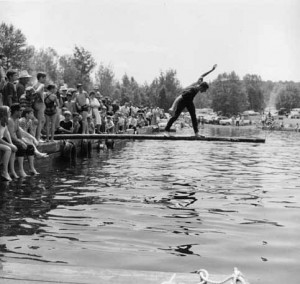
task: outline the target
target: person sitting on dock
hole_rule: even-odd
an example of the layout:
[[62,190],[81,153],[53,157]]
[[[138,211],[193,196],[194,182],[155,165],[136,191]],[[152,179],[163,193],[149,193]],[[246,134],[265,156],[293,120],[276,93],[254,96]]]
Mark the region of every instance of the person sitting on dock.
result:
[[19,178],[15,172],[14,168],[15,154],[17,151],[17,147],[12,143],[11,139],[10,134],[7,127],[9,114],[10,111],[8,106],[0,106],[0,152],[2,152],[2,154],[1,161],[3,165],[2,166],[1,178],[7,181],[12,181],[11,177],[8,172],[8,165],[10,164],[11,175],[15,178]]
[[142,127],[146,126],[147,124],[146,120],[144,116],[144,113],[140,111],[138,113],[137,123],[137,127],[141,128]]
[[66,110],[64,113],[64,120],[60,121],[59,127],[57,131],[58,133],[63,134],[72,134],[73,132],[73,120],[72,122],[71,117],[72,115],[70,111]]
[[128,121],[128,129],[133,129],[135,134],[137,127],[137,120],[134,114],[133,116],[129,116]]
[[212,69],[209,71],[205,73],[199,78],[197,82],[186,88],[182,91],[180,96],[176,99],[173,105],[174,108],[175,106],[175,111],[174,115],[170,118],[165,128],[165,136],[170,136],[170,130],[173,123],[177,120],[181,113],[186,107],[189,112],[192,120],[192,122],[193,128],[196,136],[199,136],[197,119],[195,110],[195,106],[193,102],[194,97],[199,93],[206,92],[209,87],[209,85],[205,82],[203,82],[203,78],[217,68],[215,64]]
[[112,133],[110,134],[114,133],[114,126],[115,126],[112,120],[112,116],[108,115],[106,118],[105,131],[107,133]]
[[27,155],[28,157],[30,172],[35,175],[38,174],[34,166],[34,148],[32,145],[28,145],[23,141],[22,137],[22,133],[20,129],[19,123],[19,119],[21,115],[21,109],[20,104],[16,103],[11,106],[11,116],[8,121],[8,130],[9,130],[12,142],[17,148],[17,150],[16,154],[19,166],[20,176],[22,177],[26,177],[27,175],[24,170],[23,165],[24,160],[24,156]]
[[43,153],[38,150],[37,147],[39,143],[35,137],[36,128],[38,123],[36,118],[34,116],[34,112],[32,108],[27,108],[22,111],[22,116],[19,120],[19,124],[22,135],[22,138],[26,144],[31,145],[34,147],[34,152],[37,157],[43,158],[48,157],[48,153]]

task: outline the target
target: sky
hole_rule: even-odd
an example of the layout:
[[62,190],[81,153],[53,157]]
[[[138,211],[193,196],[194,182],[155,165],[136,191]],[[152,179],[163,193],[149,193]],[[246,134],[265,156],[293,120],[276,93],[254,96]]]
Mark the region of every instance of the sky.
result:
[[81,46],[91,52],[97,63],[111,66],[118,80],[125,74],[132,76],[140,83],[150,82],[162,72],[174,68],[177,72],[177,77],[183,86],[192,83],[203,73],[211,68],[214,64],[218,64],[217,69],[207,77],[208,81],[214,80],[221,73],[235,71],[241,78],[247,74],[260,75],[263,80],[300,82],[300,1],[294,0],[103,0],[0,0],[0,21],[13,25],[25,34],[28,44],[40,48],[52,47],[61,55],[72,54],[75,45]]

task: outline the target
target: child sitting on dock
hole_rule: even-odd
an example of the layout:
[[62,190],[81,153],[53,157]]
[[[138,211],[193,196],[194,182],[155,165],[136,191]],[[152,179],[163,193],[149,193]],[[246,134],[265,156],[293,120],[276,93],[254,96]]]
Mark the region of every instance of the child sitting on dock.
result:
[[11,174],[14,178],[18,178],[17,174],[15,172],[14,167],[15,155],[17,151],[17,147],[12,143],[11,139],[10,134],[7,127],[8,121],[8,119],[10,111],[8,106],[0,106],[0,152],[2,152],[2,156],[1,159],[3,166],[3,168],[1,174],[1,178],[7,181],[12,181],[11,177],[8,172],[8,166],[10,162],[10,168]]
[[112,120],[112,118],[109,114],[106,119],[105,130],[106,133],[114,133],[114,126],[115,126]]
[[22,137],[22,133],[20,129],[19,123],[19,119],[21,115],[21,109],[19,104],[17,103],[16,103],[11,106],[11,116],[8,121],[8,128],[11,138],[13,144],[17,147],[17,151],[16,154],[18,162],[20,174],[21,177],[26,177],[27,175],[24,170],[23,164],[25,156],[29,156],[28,157],[30,172],[35,175],[38,174],[34,166],[34,148],[32,145],[28,145],[23,141]]
[[59,127],[57,131],[58,133],[63,134],[72,134],[73,132],[73,121],[71,120],[71,116],[72,116],[70,111],[66,110],[65,112],[64,110],[64,120],[60,121]]
[[134,114],[133,116],[129,116],[128,121],[128,127],[129,129],[133,129],[134,130],[134,134],[135,133],[137,126],[137,120]]

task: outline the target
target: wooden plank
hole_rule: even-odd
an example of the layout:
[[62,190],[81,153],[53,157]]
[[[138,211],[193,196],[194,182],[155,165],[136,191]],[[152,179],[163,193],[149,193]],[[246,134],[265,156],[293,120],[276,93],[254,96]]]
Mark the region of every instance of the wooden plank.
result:
[[[168,282],[174,284],[182,283],[187,284],[192,284],[199,283],[199,275],[192,273],[181,273],[169,272],[147,271],[126,270],[116,269],[104,269],[97,267],[90,267],[50,264],[33,264],[11,263],[2,263],[3,267],[0,270],[0,283],[15,284],[21,284],[26,283],[31,284],[36,283],[47,284],[51,283],[78,284],[99,284],[103,283],[112,284],[130,284],[134,283],[153,284],[160,284],[164,282]],[[209,280],[219,281],[223,280],[232,274],[232,271],[227,275],[215,275],[209,276]]]
[[176,136],[172,136],[166,137],[162,135],[154,135],[132,134],[69,134],[65,134],[63,135],[55,135],[54,140],[75,139],[115,139],[138,140],[166,140],[164,141],[170,140],[174,141],[178,140],[191,141],[213,141],[236,142],[259,143],[265,143],[265,139],[261,138],[256,138],[234,137],[207,137],[185,136],[180,135]]

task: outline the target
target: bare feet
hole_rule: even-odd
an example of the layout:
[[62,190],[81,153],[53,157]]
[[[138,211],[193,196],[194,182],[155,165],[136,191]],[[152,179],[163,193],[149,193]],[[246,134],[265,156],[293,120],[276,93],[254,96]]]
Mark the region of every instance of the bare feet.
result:
[[1,178],[5,180],[6,181],[12,181],[12,179],[8,173],[6,172],[7,173],[2,173],[1,176]]
[[18,178],[20,177],[15,173],[17,172],[11,172],[11,175],[12,177],[17,179]]
[[26,171],[21,171],[20,173],[20,177],[27,177],[28,175],[24,172]]
[[30,173],[34,175],[38,175],[39,174],[35,169],[31,169]]
[[45,158],[49,157],[47,153],[36,152],[36,154],[35,152],[36,157],[41,158]]
[[198,134],[200,133],[195,133],[195,136],[201,138],[205,138],[205,136],[203,135]]

